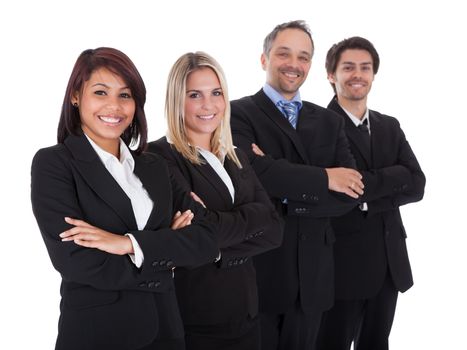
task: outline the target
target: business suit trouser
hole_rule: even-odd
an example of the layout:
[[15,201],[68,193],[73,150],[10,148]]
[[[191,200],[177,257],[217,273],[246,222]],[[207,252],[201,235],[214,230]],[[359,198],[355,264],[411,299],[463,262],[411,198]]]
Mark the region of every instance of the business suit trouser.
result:
[[261,350],[314,350],[317,335],[319,329],[322,312],[310,313],[304,312],[297,301],[296,304],[284,313],[280,314],[270,313],[260,313],[261,335]]
[[209,325],[185,325],[185,336],[186,350],[260,350],[260,336],[259,321],[257,317],[253,318],[249,317],[245,319],[234,321],[225,324]]
[[382,287],[376,296],[368,299],[350,300],[336,300],[333,308],[323,314],[323,316],[317,342],[317,350],[349,350],[353,341],[355,350],[388,350],[388,340],[394,317],[398,294],[389,272],[388,272]]

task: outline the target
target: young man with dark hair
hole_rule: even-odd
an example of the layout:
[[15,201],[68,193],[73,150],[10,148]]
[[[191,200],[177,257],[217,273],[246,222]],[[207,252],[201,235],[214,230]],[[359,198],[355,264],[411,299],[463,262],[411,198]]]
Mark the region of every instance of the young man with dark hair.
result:
[[326,63],[327,75],[335,94],[328,108],[344,117],[346,134],[359,171],[365,184],[365,193],[361,198],[361,204],[345,215],[330,220],[336,236],[334,248],[335,262],[335,303],[332,309],[324,313],[317,344],[318,350],[349,350],[353,341],[355,350],[388,350],[388,339],[393,321],[398,293],[408,290],[413,283],[406,245],[406,235],[399,210],[401,205],[421,200],[424,193],[425,177],[398,121],[394,118],[367,108],[367,98],[380,63],[378,54],[372,43],[362,37],[352,37],[333,45],[327,54]]

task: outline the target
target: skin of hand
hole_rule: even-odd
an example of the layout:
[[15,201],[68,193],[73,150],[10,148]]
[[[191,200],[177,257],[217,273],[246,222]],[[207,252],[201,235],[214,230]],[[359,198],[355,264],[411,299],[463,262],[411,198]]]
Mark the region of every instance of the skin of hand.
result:
[[89,248],[95,248],[112,254],[119,255],[132,254],[134,253],[133,246],[129,237],[117,234],[111,233],[93,226],[82,220],[65,217],[65,220],[68,224],[76,226],[63,232],[59,235],[62,239],[63,242],[72,241],[78,245]]
[[190,194],[193,200],[194,200],[199,203],[205,208],[206,208],[206,206],[199,196],[195,193],[194,192],[190,192]]
[[357,198],[364,193],[364,185],[362,181],[362,175],[357,171],[353,169],[339,167],[341,168],[327,168],[325,169],[328,176],[328,188],[334,191],[343,193],[353,198]]
[[171,228],[172,230],[180,229],[191,224],[191,222],[194,216],[194,215],[189,209],[182,213],[179,211],[176,212],[172,221]]
[[252,150],[255,154],[259,156],[263,156],[265,155],[263,151],[254,143],[252,143]]

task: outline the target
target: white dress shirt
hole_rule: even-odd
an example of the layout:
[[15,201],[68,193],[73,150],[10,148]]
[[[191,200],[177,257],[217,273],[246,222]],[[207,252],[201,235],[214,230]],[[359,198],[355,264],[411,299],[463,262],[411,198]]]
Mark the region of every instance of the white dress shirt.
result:
[[[103,164],[131,201],[131,204],[136,221],[138,230],[142,230],[145,226],[153,208],[154,203],[143,186],[139,178],[134,173],[134,169],[135,163],[130,151],[121,138],[120,141],[120,160],[113,155],[105,151],[101,148],[86,135],[91,145],[96,152]],[[128,233],[127,236],[131,239],[133,246],[134,254],[129,254],[132,261],[137,267],[141,267],[144,260],[144,256],[142,250],[133,235]]]
[[231,179],[229,175],[223,165],[225,159],[225,155],[222,156],[222,160],[209,151],[203,149],[199,147],[197,147],[198,150],[208,163],[218,175],[224,183],[228,189],[232,199],[232,203],[234,202],[235,194],[235,190]]

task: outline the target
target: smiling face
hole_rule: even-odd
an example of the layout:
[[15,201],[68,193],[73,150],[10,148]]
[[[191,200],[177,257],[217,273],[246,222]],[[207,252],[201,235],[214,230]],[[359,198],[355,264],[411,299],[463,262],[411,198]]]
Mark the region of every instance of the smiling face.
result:
[[83,85],[81,92],[76,92],[72,99],[72,103],[78,103],[80,113],[81,127],[84,133],[103,149],[115,155],[118,155],[119,138],[132,122],[135,112],[135,103],[130,90],[125,82],[119,76],[105,68],[99,68],[92,73],[89,79]]
[[339,100],[356,101],[366,101],[367,96],[371,89],[372,83],[374,79],[373,62],[372,58],[369,52],[365,50],[355,49],[348,49],[342,52],[342,53],[334,73],[328,75],[329,81],[335,85],[336,92]]
[[210,150],[210,142],[213,134],[220,124],[224,116],[226,105],[220,82],[214,71],[210,68],[201,68],[190,73],[187,78],[186,85],[185,107],[184,114],[185,129],[188,139],[191,144]]
[[268,57],[263,53],[261,57],[262,66],[266,73],[266,81],[271,86],[288,100],[292,99],[295,95],[300,87],[305,81],[311,66],[312,50],[312,44],[310,38],[306,33],[299,29],[286,29],[278,33],[272,44]]

